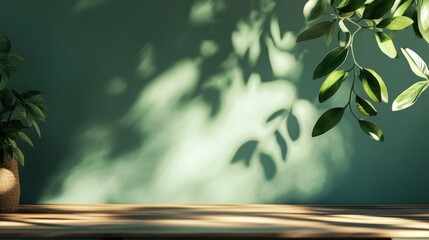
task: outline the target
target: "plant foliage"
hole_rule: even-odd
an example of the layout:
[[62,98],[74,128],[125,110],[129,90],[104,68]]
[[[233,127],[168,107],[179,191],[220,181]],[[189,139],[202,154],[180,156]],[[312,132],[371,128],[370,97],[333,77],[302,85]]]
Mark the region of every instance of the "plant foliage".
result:
[[23,167],[25,159],[24,155],[15,140],[20,140],[32,146],[34,146],[32,141],[25,131],[33,127],[40,138],[41,137],[40,130],[36,120],[44,122],[46,118],[47,109],[45,100],[40,91],[32,90],[23,92],[7,87],[12,76],[18,69],[18,65],[27,63],[20,55],[10,53],[12,48],[10,40],[4,36],[0,41],[0,65],[2,69],[0,80],[0,100],[1,104],[0,117],[0,162],[3,161],[17,160]]
[[[354,51],[356,35],[363,30],[373,32],[376,43],[382,53],[393,60],[399,56],[394,43],[395,32],[412,27],[417,37],[423,38],[429,43],[429,0],[310,0],[305,5],[303,13],[307,21],[311,21],[309,27],[299,34],[297,42],[310,40],[325,36],[325,45],[330,46],[333,36],[338,36],[338,45],[328,52],[315,68],[312,79],[317,79],[327,76],[319,89],[319,102],[325,102],[338,92],[342,83],[348,80],[352,81],[347,100],[343,106],[333,108],[323,113],[316,123],[312,133],[313,137],[321,135],[335,127],[341,120],[344,113],[347,109],[356,120],[363,132],[367,134],[374,140],[382,142],[384,138],[382,130],[375,124],[364,118],[377,115],[377,110],[370,101],[388,103],[388,89],[383,79],[376,71],[358,62]],[[401,49],[414,74],[426,80],[416,83],[399,95],[394,101],[392,107],[393,111],[401,110],[413,105],[421,94],[429,85],[429,71],[427,65],[419,55],[410,49]],[[360,86],[370,100],[358,95],[357,88]],[[315,23],[311,20],[319,20]]]

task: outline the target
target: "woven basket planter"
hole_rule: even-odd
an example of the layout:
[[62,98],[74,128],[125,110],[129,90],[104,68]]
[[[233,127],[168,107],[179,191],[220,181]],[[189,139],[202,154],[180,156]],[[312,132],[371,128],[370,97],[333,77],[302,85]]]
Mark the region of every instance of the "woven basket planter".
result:
[[17,161],[13,160],[11,161],[5,160],[7,161],[0,162],[0,213],[8,213],[17,211],[19,206],[20,194],[20,185],[18,167]]

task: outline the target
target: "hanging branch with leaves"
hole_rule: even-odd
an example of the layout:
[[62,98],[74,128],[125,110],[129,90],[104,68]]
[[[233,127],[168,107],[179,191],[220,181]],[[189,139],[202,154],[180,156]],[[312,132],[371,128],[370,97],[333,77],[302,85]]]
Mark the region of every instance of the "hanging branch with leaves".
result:
[[[371,31],[374,35],[375,41],[382,52],[388,57],[394,59],[398,54],[393,41],[395,32],[400,31],[412,26],[417,37],[423,38],[429,43],[429,0],[310,0],[305,4],[303,12],[307,21],[312,21],[324,17],[329,19],[314,24],[298,35],[297,42],[315,39],[324,36],[326,46],[330,45],[336,30],[338,46],[329,52],[317,65],[313,74],[313,79],[326,78],[319,89],[319,102],[322,103],[334,96],[345,81],[351,79],[351,86],[349,90],[348,98],[344,105],[330,109],[323,113],[315,124],[312,135],[314,137],[321,135],[335,127],[341,120],[346,110],[356,119],[362,131],[370,136],[374,140],[382,142],[384,138],[382,130],[374,123],[364,118],[377,115],[377,111],[371,101],[376,102],[388,103],[388,91],[385,83],[381,76],[374,70],[358,62],[354,51],[356,35],[363,30]],[[397,97],[391,106],[394,111],[405,109],[413,104],[424,90],[429,86],[429,72],[425,63],[416,53],[409,49],[401,49],[412,70],[416,75],[426,79],[413,85]],[[359,96],[357,89],[359,83],[367,96]],[[344,66],[349,58],[351,66]],[[360,117],[358,113],[365,117]]]

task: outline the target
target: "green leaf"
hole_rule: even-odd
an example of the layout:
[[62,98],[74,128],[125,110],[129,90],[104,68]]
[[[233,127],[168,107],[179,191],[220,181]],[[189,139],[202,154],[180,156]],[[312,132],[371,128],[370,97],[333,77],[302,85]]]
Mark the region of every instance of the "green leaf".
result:
[[351,41],[351,36],[350,32],[348,32],[338,31],[338,43],[340,47],[348,47],[350,45]]
[[382,130],[375,124],[371,122],[363,120],[359,120],[359,124],[362,131],[369,135],[372,139],[376,141],[383,142],[384,140],[384,136]]
[[374,0],[373,2],[367,5],[364,11],[362,18],[365,19],[376,19],[380,18],[394,6],[395,0]]
[[417,4],[416,9],[417,9],[418,27],[419,31],[423,38],[429,43],[429,0],[416,0]]
[[333,108],[323,113],[316,123],[313,129],[312,133],[312,137],[315,137],[323,134],[335,127],[341,120],[344,113],[345,108],[337,107],[338,108]]
[[324,43],[325,41],[325,46],[328,46],[326,47],[330,46],[331,42],[332,42],[332,38],[335,30],[335,24],[332,24],[329,31],[325,36]]
[[348,54],[348,48],[342,47],[337,47],[327,54],[319,63],[316,67],[316,68],[313,74],[313,79],[316,79],[327,75],[335,70],[344,63],[345,60]]
[[16,61],[17,62],[24,64],[25,64],[27,63],[25,59],[24,59],[20,56],[16,54],[12,54],[8,56],[10,57],[8,58],[10,58]]
[[259,142],[255,140],[249,140],[241,145],[236,152],[232,160],[231,159],[231,163],[242,162],[247,166],[249,166],[252,158],[254,154],[255,153]]
[[280,150],[281,154],[283,160],[286,161],[287,151],[287,144],[285,140],[281,134],[277,129],[275,132],[275,137]]
[[320,37],[324,35],[330,31],[332,26],[334,22],[325,21],[316,24],[313,26],[305,30],[301,33],[298,36],[296,41],[297,43],[300,42],[309,40],[314,39]]
[[4,36],[0,41],[0,51],[4,53],[9,53],[11,49],[11,43],[9,39],[7,38],[9,37]]
[[408,48],[405,49],[401,48],[403,54],[406,58],[412,71],[418,76],[424,78],[429,79],[429,71],[427,66],[424,60],[416,53],[412,50]]
[[350,1],[347,1],[347,2],[344,6],[337,8],[339,11],[344,12],[352,12],[358,9],[364,5],[366,1],[367,0],[354,0]]
[[313,20],[317,18],[324,12],[326,5],[325,1],[323,0],[309,0],[305,5],[303,10],[303,14],[307,21],[309,21]]
[[281,116],[285,116],[287,112],[287,110],[285,109],[280,109],[278,110],[273,113],[267,118],[266,123],[268,123]]
[[40,139],[41,137],[41,132],[39,127],[37,123],[35,122],[37,121],[32,120],[32,125],[34,128],[36,132],[39,137]]
[[45,116],[41,109],[35,104],[31,103],[25,103],[24,106],[31,114],[39,119],[39,120],[44,121],[45,121]]
[[356,107],[358,111],[364,115],[369,116],[373,116],[377,115],[377,112],[374,106],[368,101],[356,95],[355,104]]
[[399,6],[396,10],[393,15],[394,17],[398,16],[402,16],[409,7],[414,1],[415,0],[408,0],[406,1]]
[[374,71],[370,69],[366,68],[360,70],[360,77],[363,84],[364,89],[368,96],[374,101],[379,102],[383,102],[387,103],[388,101],[388,93],[387,88],[384,82],[380,76]]
[[25,159],[23,154],[19,148],[13,147],[15,148],[12,148],[14,155],[14,156],[18,162],[21,166],[24,166],[25,162]]
[[394,101],[392,105],[392,111],[397,111],[402,110],[411,106],[415,103],[423,91],[426,90],[429,85],[429,81],[421,81],[414,84],[399,95]]
[[8,107],[12,105],[15,99],[13,94],[11,90],[9,89],[3,89],[1,93],[2,93],[1,96],[0,100],[2,104],[3,107]]
[[269,155],[265,153],[260,153],[259,158],[260,156],[260,162],[263,168],[265,177],[268,181],[269,180],[273,179],[277,171],[274,159]]
[[413,15],[412,16],[413,22],[414,20],[413,26],[413,30],[415,34],[416,37],[420,39],[424,38],[423,37],[421,33],[420,34],[418,19],[417,15],[417,11],[414,11]]
[[397,52],[393,42],[391,38],[386,34],[382,32],[377,32],[375,35],[377,43],[382,52],[392,59],[397,57]]
[[27,91],[22,94],[23,99],[27,99],[37,95],[40,95],[41,93],[40,91],[34,90],[29,90],[31,91]]
[[0,82],[0,90],[2,90],[6,87],[7,83],[8,77],[6,73],[2,73],[1,75]]
[[319,102],[322,102],[321,103],[325,101],[335,94],[340,87],[342,83],[348,76],[348,71],[344,70],[337,70],[329,74],[329,75],[323,83],[319,91]]
[[400,30],[404,29],[409,26],[413,24],[414,21],[411,19],[405,16],[395,16],[397,17],[383,19],[380,23],[378,23],[376,27],[381,28],[386,28],[390,30]]
[[18,136],[24,141],[26,142],[33,147],[34,147],[34,145],[30,138],[24,133],[22,132],[17,132]]

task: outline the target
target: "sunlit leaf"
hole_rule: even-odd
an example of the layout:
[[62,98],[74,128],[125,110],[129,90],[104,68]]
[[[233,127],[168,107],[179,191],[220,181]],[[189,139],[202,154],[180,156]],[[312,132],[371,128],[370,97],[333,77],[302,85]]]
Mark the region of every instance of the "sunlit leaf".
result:
[[397,56],[397,52],[393,42],[391,38],[386,34],[382,32],[377,32],[375,35],[377,43],[382,52],[391,58],[396,58]]
[[418,76],[424,78],[428,79],[429,77],[429,71],[427,65],[423,59],[416,53],[412,50],[408,48],[405,49],[401,48],[402,52],[406,58],[412,71]]
[[380,23],[377,24],[377,27],[380,28],[386,28],[390,30],[400,30],[404,29],[409,26],[413,24],[414,21],[411,19],[405,16],[395,16],[397,17],[383,19]]
[[361,70],[360,75],[363,85],[365,91],[370,98],[374,101],[379,102],[383,102],[387,103],[388,101],[388,93],[387,88],[384,82],[380,76],[374,71],[370,69],[366,68],[365,68]]
[[319,102],[322,102],[321,103],[325,101],[335,94],[340,87],[342,83],[348,76],[348,71],[344,70],[337,70],[328,75],[328,76],[321,86],[320,90],[319,91]]
[[377,115],[377,112],[374,106],[368,101],[356,95],[355,104],[356,107],[358,111],[364,115],[369,116],[373,116]]
[[414,11],[413,15],[412,16],[413,22],[414,20],[413,26],[413,30],[415,34],[416,37],[420,39],[424,38],[423,37],[421,33],[420,34],[418,19],[417,15],[417,11]]
[[296,42],[300,42],[317,38],[329,33],[334,22],[325,21],[316,24],[300,33],[297,38]]
[[287,144],[285,140],[281,134],[277,129],[275,132],[275,136],[277,143],[278,143],[281,154],[283,160],[286,161],[287,149]]
[[337,8],[339,11],[344,12],[352,12],[358,9],[364,5],[366,1],[367,0],[354,0],[352,1],[347,1],[345,5]]
[[374,0],[374,1],[366,6],[362,17],[364,19],[376,19],[380,18],[392,8],[395,2],[395,0]]
[[359,124],[362,131],[369,135],[372,139],[376,141],[383,142],[384,140],[384,136],[382,130],[375,124],[371,122],[363,120],[359,120]]
[[309,0],[305,5],[303,10],[303,14],[307,21],[313,20],[317,18],[324,12],[326,5],[325,1],[323,0]]
[[327,75],[335,70],[344,63],[344,62],[347,57],[348,53],[348,48],[342,47],[337,47],[327,54],[316,67],[316,68],[313,74],[313,79],[316,79]]
[[411,106],[415,103],[423,91],[426,90],[429,85],[429,81],[421,81],[414,84],[399,95],[394,101],[392,105],[392,109],[393,111],[397,111],[402,110]]
[[393,15],[394,17],[399,16],[405,15],[404,14],[405,12],[414,1],[415,0],[408,0],[404,2],[396,9],[396,10]]
[[344,113],[345,108],[337,107],[338,108],[333,108],[323,113],[316,123],[313,129],[312,133],[312,137],[315,137],[323,134],[335,127],[341,120]]
[[419,31],[420,33],[427,42],[429,43],[429,0],[416,0],[417,4],[417,8],[416,6],[417,11],[418,25]]

